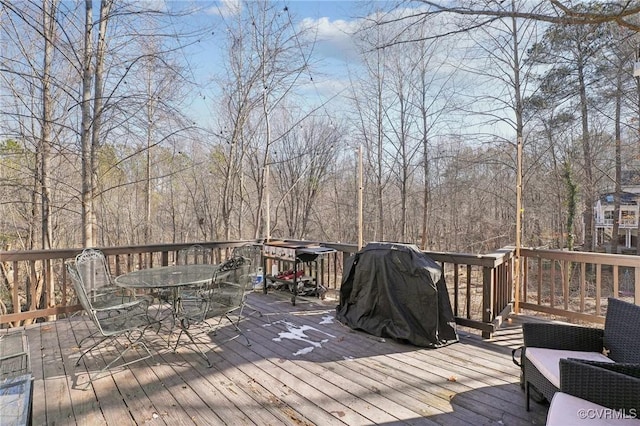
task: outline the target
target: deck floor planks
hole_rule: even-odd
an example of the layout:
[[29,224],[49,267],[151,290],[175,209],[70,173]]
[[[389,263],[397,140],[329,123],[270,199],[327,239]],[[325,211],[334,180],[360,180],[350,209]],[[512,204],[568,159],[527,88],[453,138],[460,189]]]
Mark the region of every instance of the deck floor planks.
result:
[[[313,359],[317,362],[332,362],[331,370],[341,372],[343,377],[348,377],[350,383],[358,384],[367,392],[380,395],[395,403],[411,409],[414,418],[420,418],[421,424],[427,421],[421,416],[430,415],[440,415],[452,409],[447,397],[435,399],[431,394],[427,399],[422,394],[420,399],[408,395],[409,391],[406,387],[406,383],[394,382],[403,389],[401,393],[386,385],[390,378],[386,372],[371,376],[371,364],[367,358],[358,357],[358,351],[347,351],[342,354],[343,361],[335,361],[335,356],[322,359]],[[356,333],[351,333],[349,337],[352,340],[364,341],[364,343],[372,342],[371,345],[385,346],[389,351],[389,344],[378,339],[371,339]],[[446,424],[468,424],[472,413],[467,413],[464,419],[449,416]],[[343,362],[345,366],[361,365],[361,371],[357,368],[352,370],[347,367],[339,369]],[[474,420],[476,424],[487,420],[486,417],[477,416]],[[328,346],[335,341],[343,341],[340,336],[336,339],[330,341],[324,346]],[[315,350],[310,353],[318,355],[325,352],[321,350]],[[376,401],[381,406],[389,406],[385,401]],[[299,316],[294,320],[308,319],[308,316]],[[404,421],[411,422],[410,417],[405,416]],[[319,321],[310,322],[316,327]],[[398,350],[407,350],[405,345]],[[293,348],[289,355],[298,348]],[[340,332],[340,328],[335,329]]]
[[[187,336],[182,336],[185,340],[182,344],[178,346],[178,350],[174,355],[184,361],[182,362],[175,362],[172,366],[176,375],[181,378],[184,383],[188,383],[201,400],[201,404],[211,410],[211,414],[203,411],[204,418],[210,417],[219,419],[222,424],[254,424],[245,411],[240,409],[240,401],[247,401],[238,392],[232,393],[225,389],[220,385],[218,380],[209,380],[206,375],[212,371],[206,366],[204,360],[189,347],[184,345],[188,342],[192,345]],[[209,343],[209,348],[213,347],[213,343]],[[237,401],[232,400],[233,397],[238,397]]]
[[[311,421],[303,417],[290,406],[285,403],[258,382],[252,377],[249,376],[234,363],[235,359],[233,356],[228,356],[233,352],[228,350],[221,353],[217,352],[220,356],[215,360],[213,368],[216,368],[221,374],[225,376],[225,385],[230,387],[232,391],[234,386],[242,389],[246,394],[251,396],[255,405],[250,406],[254,409],[252,416],[257,416],[256,423],[264,425],[279,424],[284,424],[292,421],[299,425],[311,425]],[[271,420],[266,419],[263,411],[270,414],[273,419]]]
[[[382,407],[390,414],[398,419],[408,419],[425,416],[425,409],[424,404],[410,404],[405,396],[401,394],[403,401],[398,401],[395,395],[388,396],[391,392],[385,392],[384,375],[376,380],[369,379],[358,370],[350,370],[340,364],[354,365],[357,358],[352,357],[357,353],[351,352],[341,354],[333,348],[328,350],[332,342],[344,340],[343,330],[333,325],[330,332],[335,334],[335,338],[323,343],[321,348],[316,348],[308,353],[299,356],[300,359],[310,361],[304,364],[310,366],[312,372],[322,378],[336,384],[341,383],[344,391],[351,393],[357,399],[363,399],[373,406]],[[296,317],[291,321],[299,321],[304,326],[317,328],[325,326],[319,324],[319,317],[314,321],[307,321],[313,317]],[[287,345],[283,345],[289,352],[281,355],[291,357],[294,352],[301,349],[300,344],[291,343]],[[442,413],[442,411],[432,409],[431,414]],[[351,339],[362,337],[352,333]]]
[[[128,408],[125,403],[123,397],[116,386],[111,374],[107,374],[91,382],[85,390],[85,384],[89,377],[90,373],[101,368],[104,364],[102,357],[102,351],[98,350],[84,356],[75,371],[69,374],[73,374],[75,386],[85,392],[93,392],[99,403],[101,412],[106,420],[107,424],[121,426],[133,424],[135,423]],[[78,316],[69,320],[70,326],[77,342],[81,341],[83,337],[90,335],[95,330],[92,322],[85,316]],[[74,366],[81,353],[93,343],[92,339],[87,339],[78,352],[78,356],[73,358]]]
[[[351,374],[340,375],[336,371],[337,360],[333,357],[322,357],[321,354],[327,352],[320,347],[316,348],[308,353],[297,356],[293,354],[304,347],[304,342],[301,347],[300,342],[284,339],[274,348],[281,348],[276,352],[285,360],[298,358],[303,366],[313,375],[321,378],[330,383],[334,383],[342,388],[343,392],[350,394],[349,398],[355,401],[363,400],[368,404],[362,409],[361,413],[366,416],[368,411],[376,407],[380,407],[397,420],[401,418],[407,419],[422,415],[393,400],[386,397],[384,393],[379,390],[380,383],[372,380],[365,383],[358,383]],[[264,333],[274,327],[265,327],[261,334],[261,342],[266,346],[273,348],[273,339],[279,337],[277,332]],[[318,327],[317,321],[310,324],[304,324],[310,327]],[[353,408],[358,405],[348,404]],[[331,330],[332,333],[337,334],[335,331]],[[324,337],[320,333],[319,338]]]
[[[228,379],[227,374],[224,369],[220,369],[221,359],[218,343],[214,341],[209,345],[214,350],[206,352],[213,364],[211,368],[197,365],[192,368],[188,366],[181,368],[180,375],[191,387],[195,383],[202,382],[198,391],[201,396],[206,394],[206,401],[209,406],[214,405],[214,410],[221,419],[228,424],[254,424],[263,425],[280,423],[280,419],[272,413],[266,410],[253,398],[251,390],[243,386],[238,382]],[[211,372],[218,372],[212,376]],[[199,359],[197,362],[202,363]]]
[[40,334],[42,326],[38,324],[23,327],[28,340],[30,351],[30,357],[31,371],[34,379],[33,384],[33,394],[32,423],[35,425],[47,424],[46,398],[47,398],[44,385],[43,360],[45,356],[44,350],[42,346]]
[[99,408],[99,403],[94,393],[84,391],[73,386],[75,365],[75,361],[79,355],[79,349],[69,321],[56,321],[51,324],[55,326],[61,357],[60,363],[64,365],[64,370],[66,373],[66,383],[69,392],[73,413],[75,420],[84,424],[99,425],[105,425],[106,421]]
[[[511,411],[515,409],[516,412],[521,411],[525,414],[521,414],[526,418],[530,417],[530,413],[524,413],[523,405],[514,405],[510,402],[513,398],[513,390],[517,390],[517,385],[512,385],[510,391],[505,391],[497,387],[489,388],[492,390],[502,391],[503,395],[507,398],[503,403],[499,403],[498,406],[502,411],[503,415],[510,417],[512,422],[518,422],[521,420],[516,416],[512,416]],[[459,343],[437,351],[425,350],[416,350],[408,351],[404,350],[396,352],[400,353],[404,352],[412,356],[417,356],[414,354],[421,354],[428,357],[433,354],[451,347],[451,351],[455,351],[454,346],[460,345]],[[501,420],[495,416],[495,413],[491,413],[488,417],[493,417],[494,420]],[[443,359],[443,364],[449,368],[447,359]],[[486,372],[491,373],[491,371],[484,371],[481,377],[487,377]],[[474,391],[474,399],[477,398],[475,394],[479,392]],[[494,399],[491,393],[488,398]],[[509,382],[501,381],[503,385]],[[442,378],[449,378],[443,375]],[[497,373],[493,372],[494,376]],[[504,402],[508,403],[505,406]]]
[[[214,336],[210,337],[196,336],[203,340],[209,339],[208,348],[205,352],[212,363],[212,368],[206,367],[203,359],[192,350],[193,345],[185,336],[183,342],[178,348],[177,354],[189,355],[193,358],[173,368],[179,370],[180,377],[191,386],[195,383],[201,383],[200,396],[206,395],[206,402],[214,407],[215,414],[228,424],[278,424],[279,418],[268,412],[254,412],[257,410],[264,411],[260,405],[251,396],[252,392],[247,388],[242,387],[224,377],[224,373],[218,365],[220,347]],[[220,374],[210,374],[216,371]]]
[[[298,360],[290,360],[292,353],[301,348],[285,340],[274,346],[273,338],[277,337],[277,332],[264,334],[266,329],[262,330],[254,325],[252,329],[251,338],[256,340],[256,352],[265,358],[279,356],[278,362],[279,366],[296,376],[299,380],[310,384],[318,391],[324,394],[326,399],[330,399],[351,409],[370,421],[376,423],[397,421],[398,417],[388,412],[393,409],[393,402],[388,400],[382,401],[372,401],[372,399],[380,399],[374,394],[369,396],[370,390],[356,387],[348,378],[337,375],[325,367],[319,367],[314,361],[308,362],[302,357]],[[404,407],[395,407],[406,416],[408,410]],[[347,411],[341,410],[336,412],[347,415]],[[351,424],[348,419],[342,417],[344,421]],[[276,328],[272,325],[269,330]],[[359,390],[361,395],[356,395]],[[258,334],[258,330],[263,333]]]
[[[308,329],[305,333],[315,332],[320,340],[327,338],[326,331],[318,327],[318,316],[326,317],[332,315],[333,308],[318,309],[313,302],[306,306],[307,310],[311,307],[310,315],[302,315],[295,317],[287,317],[285,313],[279,320],[255,325],[250,330],[259,334],[263,346],[276,353],[281,359],[280,363],[297,362],[312,375],[310,380],[314,380],[313,377],[321,378],[326,384],[334,384],[342,391],[336,396],[335,390],[327,389],[328,393],[334,398],[347,403],[353,409],[375,422],[384,422],[386,417],[390,416],[394,419],[416,417],[416,413],[400,405],[372,390],[372,386],[362,386],[354,383],[351,376],[341,376],[335,373],[333,366],[328,368],[313,358],[312,354],[317,353],[319,349],[297,356],[293,354],[302,348],[299,341],[293,341],[289,339],[279,339],[279,333],[287,331],[284,321],[292,323],[296,322],[315,329]],[[388,414],[380,418],[373,417],[372,413],[380,417],[380,409]],[[329,329],[331,335],[337,334],[335,329]],[[277,345],[273,345],[276,338],[280,340]],[[308,321],[309,317],[314,317],[315,321]],[[257,338],[253,333],[251,338]],[[304,311],[304,307],[298,308]],[[340,337],[334,335],[334,339]],[[342,397],[346,393],[347,397]],[[396,413],[393,413],[395,407]],[[318,389],[322,388],[318,385]]]
[[[180,405],[179,401],[175,397],[171,390],[166,387],[162,378],[168,375],[178,375],[174,368],[177,363],[185,363],[184,359],[172,353],[168,353],[167,344],[159,335],[153,335],[153,330],[148,331],[152,336],[153,343],[149,346],[154,357],[138,364],[131,365],[131,368],[139,383],[154,406],[155,410],[152,415],[156,420],[159,416],[169,425],[192,425],[196,424],[192,411]],[[210,418],[214,419],[216,417],[210,414]]]
[[[191,388],[190,384],[186,384],[176,370],[178,364],[189,365],[189,362],[180,357],[170,356],[174,354],[161,353],[158,355],[161,359],[159,368],[154,368],[154,372],[162,384],[171,394],[175,399],[177,404],[192,420],[194,424],[207,424],[216,425],[225,423],[214,413],[216,412],[205,404],[196,391]],[[200,362],[194,353],[191,362]]]
[[[42,360],[45,393],[47,396],[45,404],[47,412],[47,418],[51,417],[59,419],[64,422],[74,418],[68,383],[67,382],[67,373],[65,370],[65,365],[62,361],[59,338],[56,325],[55,323],[47,323],[40,327],[41,346],[46,353]],[[39,401],[34,401],[35,405]]]
[[[396,344],[393,342],[384,342],[383,345],[392,346],[396,345],[395,346],[397,347],[393,350],[396,351],[403,351],[401,352],[407,351],[407,347],[406,345],[402,345]],[[485,417],[481,418],[476,418],[476,420],[472,422],[478,424],[480,419],[481,420],[485,421],[488,419]],[[463,425],[466,421],[468,425],[469,418],[467,417],[465,421],[461,421]],[[452,419],[450,415],[446,422],[450,423]],[[318,321],[316,319],[316,321],[311,324],[317,325]],[[379,343],[381,339],[372,339],[375,341],[377,340]],[[366,339],[371,341],[369,335]],[[451,407],[450,406],[447,401],[447,407]],[[302,318],[302,316],[300,316],[296,318]],[[416,348],[410,350],[413,350],[411,351],[418,349]],[[350,336],[354,338],[356,337],[354,336]],[[349,355],[345,355],[346,358]],[[432,352],[430,351],[425,351],[428,352]],[[378,353],[381,351],[377,351]],[[350,377],[354,377],[356,376],[352,376]],[[360,378],[360,376],[356,377]],[[398,392],[395,393],[398,394]]]
[[307,383],[299,381],[296,376],[283,369],[276,360],[266,359],[252,350],[248,349],[236,340],[225,343],[225,348],[231,350],[237,355],[236,362],[242,363],[242,367],[254,380],[273,392],[275,397],[291,407],[304,418],[310,418],[313,424],[324,425],[344,425],[343,418],[349,416],[354,420],[359,419],[360,421],[352,424],[361,424],[368,420],[343,405],[332,400],[326,402],[323,398],[323,394]]
[[[164,419],[158,417],[157,410],[149,397],[145,388],[138,380],[134,373],[135,369],[127,367],[121,370],[117,369],[111,374],[118,391],[122,396],[131,416],[136,424],[144,424],[154,420],[158,423],[165,423]],[[140,355],[136,352],[132,353],[128,352],[125,357],[127,362]],[[140,364],[145,361],[139,361]],[[131,367],[135,367],[134,363]]]
[[154,360],[150,359],[130,366],[131,371],[151,403],[153,407],[153,411],[150,416],[154,420],[154,424],[159,422],[158,418],[169,425],[194,425],[194,422],[186,412],[180,409],[176,409],[179,405],[171,393],[166,389],[158,378],[156,371],[159,368],[171,368],[158,363],[157,354],[154,354]]
[[147,339],[149,342],[149,348],[154,358],[145,360],[139,363],[132,364],[130,368],[140,386],[149,400],[152,408],[151,417],[154,424],[159,421],[166,423],[168,425],[192,425],[196,424],[191,412],[185,409],[176,398],[174,392],[165,385],[164,377],[178,374],[172,369],[176,359],[164,359],[164,351],[166,351],[166,342],[163,343],[157,336],[153,335],[153,330],[148,331],[152,337]]
[[510,404],[506,404],[491,395],[492,387],[485,393],[486,385],[474,379],[461,375],[456,369],[431,362],[424,364],[416,360],[396,357],[392,354],[378,360],[399,376],[404,375],[404,380],[417,386],[422,383],[436,383],[443,388],[452,392],[451,402],[481,415],[493,421],[501,421],[504,413],[509,411]]
[[354,425],[372,423],[368,418],[362,416],[348,406],[331,398],[319,390],[312,384],[305,381],[298,376],[299,371],[292,371],[288,369],[277,360],[270,358],[264,358],[259,352],[249,351],[239,354],[239,348],[235,347],[238,343],[228,342],[229,347],[251,364],[261,370],[254,379],[273,389],[280,389],[281,393],[277,397],[298,412],[301,416],[312,418],[314,423],[339,424],[343,422]]
[[[404,420],[410,422],[410,418],[442,414],[450,409],[450,404],[441,398],[442,404],[427,403],[422,399],[411,396],[403,383],[395,381],[386,374],[373,371],[373,373],[367,358],[355,358],[351,352],[343,355],[344,360],[338,360],[330,356],[323,356],[324,351],[319,349],[305,355],[311,365],[328,365],[328,367],[320,367],[325,369],[326,373],[317,372],[324,378],[330,380],[338,378],[347,378],[345,391],[352,392],[360,390],[359,398],[368,393],[387,399],[375,401],[378,406],[388,408],[388,402],[408,408],[411,412],[411,417],[406,415],[397,417],[404,417]],[[389,385],[390,381],[402,388],[403,392],[395,392],[394,388]],[[459,424],[468,424],[468,420]],[[434,397],[430,394],[429,401]]]
[[[335,305],[310,298],[298,298],[296,306],[291,305],[289,295],[253,294],[248,296],[250,304],[265,315],[246,315],[241,324],[253,345],[247,347],[243,339],[225,340],[236,335],[232,327],[224,326],[218,334],[204,337],[213,341],[206,352],[214,367],[207,368],[201,358],[186,345],[173,352],[152,333],[154,359],[136,363],[124,371],[114,373],[94,381],[86,392],[73,388],[77,373],[86,378],[86,370],[82,364],[74,371],[73,365],[80,354],[75,340],[87,335],[94,326],[84,317],[58,321],[55,325],[58,350],[50,352],[49,345],[35,345],[35,340],[51,341],[44,324],[29,326],[26,333],[39,336],[31,339],[32,365],[41,364],[41,373],[34,366],[35,396],[51,378],[70,396],[71,418],[64,418],[65,409],[34,410],[34,424],[104,424],[122,426],[129,424],[183,424],[330,425],[387,423],[392,424],[441,424],[445,425],[486,424],[520,425],[544,424],[547,407],[532,403],[532,412],[524,411],[524,395],[518,384],[519,369],[511,361],[510,349],[522,343],[518,322],[490,341],[461,334],[461,342],[436,350],[413,347],[351,330],[335,320]],[[293,353],[310,346],[310,342],[288,339],[272,340],[287,329],[278,320],[285,320],[304,328],[310,341],[327,340],[309,352]],[[97,360],[87,354],[87,365],[92,371],[103,366],[102,352],[98,351]],[[53,368],[42,360],[48,358],[56,360],[61,366]],[[41,390],[42,402],[53,397]],[[62,402],[68,397],[56,397]],[[47,373],[65,377],[51,377]]]
[[215,368],[224,373],[226,377],[236,385],[244,389],[248,394],[252,395],[257,404],[271,413],[277,420],[279,424],[293,423],[299,425],[310,425],[314,423],[305,417],[294,409],[294,407],[281,399],[282,391],[278,390],[282,387],[274,387],[272,383],[261,380],[252,373],[252,368],[247,363],[247,361],[230,348],[224,348],[224,350],[216,352],[218,356],[214,357],[213,362]]
[[[404,357],[396,357],[395,359],[401,362],[417,366],[420,370],[427,364],[431,367],[433,372],[450,381],[454,380],[467,386],[472,389],[479,390],[478,394],[482,393],[486,389],[492,390],[488,398],[501,397],[508,405],[502,404],[495,407],[508,411],[513,407],[510,407],[512,398],[512,390],[501,389],[506,386],[511,387],[512,383],[504,379],[503,373],[498,372],[487,369],[478,369],[483,371],[474,370],[463,366],[455,362],[453,357],[448,358],[433,358],[428,360],[424,360],[411,354],[404,354]],[[441,367],[434,365],[434,359],[441,361]],[[451,366],[455,366],[453,374],[451,371]],[[494,376],[502,376],[498,379]],[[445,376],[449,373],[449,377]],[[446,364],[449,360],[449,365]]]
[[[504,358],[498,363],[493,361],[489,361],[486,356],[483,357],[486,351],[479,348],[475,348],[475,357],[470,354],[468,355],[456,349],[461,349],[460,345],[458,348],[445,348],[441,351],[432,351],[428,353],[419,351],[405,354],[409,357],[431,364],[434,359],[439,359],[444,364],[448,363],[456,366],[456,370],[461,374],[474,379],[489,386],[487,389],[491,389],[491,395],[510,403],[513,399],[513,392],[519,385],[512,386],[517,379],[520,370],[508,360],[506,364]],[[424,357],[429,355],[430,359],[426,360],[422,357]]]

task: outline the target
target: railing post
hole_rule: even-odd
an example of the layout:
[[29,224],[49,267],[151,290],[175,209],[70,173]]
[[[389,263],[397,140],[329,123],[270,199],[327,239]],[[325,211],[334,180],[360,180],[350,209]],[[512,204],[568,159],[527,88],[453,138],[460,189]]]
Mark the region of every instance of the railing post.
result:
[[[52,264],[50,259],[45,259],[43,265],[43,284],[46,297],[45,296],[46,304],[45,308],[55,308],[55,289],[54,282],[53,269]],[[48,321],[52,321],[56,319],[58,315],[49,315],[47,318]]]
[[[483,267],[483,292],[482,305],[483,309],[482,316],[482,322],[488,324],[492,323],[494,316],[493,307],[494,291],[493,268],[487,267]],[[490,339],[492,336],[492,332],[482,331],[482,338]]]

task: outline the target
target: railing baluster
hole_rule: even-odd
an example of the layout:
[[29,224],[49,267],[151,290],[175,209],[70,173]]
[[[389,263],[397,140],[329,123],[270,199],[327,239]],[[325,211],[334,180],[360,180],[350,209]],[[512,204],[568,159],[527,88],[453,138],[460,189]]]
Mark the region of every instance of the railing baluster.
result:
[[585,310],[586,285],[586,264],[585,262],[581,262],[581,272],[580,293],[580,312],[584,312]]
[[595,288],[596,294],[596,298],[595,305],[596,315],[601,315],[601,294],[602,270],[602,266],[599,262],[596,265],[596,290]]
[[460,292],[459,283],[459,265],[455,264],[454,265],[454,306],[453,308],[455,317],[460,315],[459,310],[459,290]]
[[466,293],[466,317],[467,319],[471,319],[471,294],[472,282],[471,284],[472,276],[472,267],[471,265],[467,265],[467,270]]

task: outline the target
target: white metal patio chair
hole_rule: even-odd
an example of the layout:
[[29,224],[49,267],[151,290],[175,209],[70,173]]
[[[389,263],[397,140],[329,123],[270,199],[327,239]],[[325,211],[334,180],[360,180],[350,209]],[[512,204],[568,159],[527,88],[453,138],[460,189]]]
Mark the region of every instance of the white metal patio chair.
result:
[[175,352],[183,334],[189,338],[195,347],[196,351],[203,357],[210,368],[211,364],[206,354],[198,344],[203,344],[198,335],[193,333],[193,328],[202,328],[206,332],[211,331],[215,335],[223,320],[228,320],[238,333],[235,337],[243,336],[249,345],[251,344],[240,328],[238,322],[233,320],[232,313],[242,308],[245,297],[245,290],[250,284],[251,278],[250,273],[251,263],[249,259],[241,257],[232,257],[218,267],[209,285],[195,287],[182,293],[179,302],[177,315],[180,326],[180,331],[174,347]]
[[[145,331],[155,323],[148,315],[148,300],[143,298],[137,299],[132,296],[127,300],[117,303],[106,304],[103,299],[96,306],[89,290],[91,285],[80,272],[75,262],[68,262],[66,268],[73,283],[78,300],[85,311],[98,330],[92,335],[99,338],[88,348],[82,352],[75,365],[79,365],[81,360],[90,352],[101,347],[105,347],[110,344],[119,350],[118,356],[110,361],[97,373],[89,376],[85,390],[91,382],[113,367],[125,367],[129,365],[152,357],[150,350],[143,340]],[[136,358],[127,361],[123,358],[134,348],[140,348],[143,354]],[[126,338],[126,342],[120,342],[118,338]],[[110,298],[112,302],[116,299]]]
[[116,286],[109,271],[105,257],[101,250],[88,248],[84,250],[75,257],[75,265],[85,287],[88,296],[94,306],[107,305],[129,301],[130,296],[124,292],[122,288]]
[[[209,264],[212,263],[213,258],[211,249],[196,244],[178,251],[174,262],[178,265]],[[152,297],[162,303],[170,305],[175,308],[174,303],[177,296],[176,289],[159,289],[151,293]],[[161,317],[160,312],[158,308],[157,317]]]
[[176,260],[178,265],[203,264],[211,264],[213,259],[211,249],[202,246],[198,244],[196,244],[187,248],[179,250],[177,256]]
[[[97,249],[87,248],[75,257],[74,264],[78,275],[83,285],[88,298],[94,308],[104,308],[130,302],[136,297],[116,285],[109,271],[106,259],[102,251]],[[96,337],[99,333],[99,329],[80,340],[80,346],[88,339]]]
[[[232,257],[241,257],[249,259],[251,262],[251,267],[249,273],[251,277],[257,277],[258,275],[262,275],[262,285],[266,285],[264,273],[265,273],[262,268],[262,245],[253,243],[251,244],[247,244],[233,249]],[[238,322],[241,320],[245,309],[249,309],[252,311],[247,316],[254,314],[258,314],[259,317],[263,317],[263,313],[247,302],[246,301],[246,296],[253,291],[253,282],[245,290],[245,298],[238,314]],[[270,323],[271,323],[270,317],[268,318]]]

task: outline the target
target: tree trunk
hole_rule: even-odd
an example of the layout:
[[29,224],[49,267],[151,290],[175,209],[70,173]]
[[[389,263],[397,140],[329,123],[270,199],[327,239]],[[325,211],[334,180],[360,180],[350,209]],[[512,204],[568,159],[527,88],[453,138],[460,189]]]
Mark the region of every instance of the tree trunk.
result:
[[92,246],[96,246],[98,238],[98,231],[96,212],[96,205],[98,162],[98,154],[100,146],[102,115],[104,105],[103,96],[104,65],[106,48],[106,35],[108,22],[113,0],[101,0],[100,7],[100,17],[98,38],[96,50],[94,84],[93,115],[92,120],[93,124],[91,130],[91,176],[90,183],[91,187],[90,208],[90,213],[89,217],[90,221],[92,240]]
[[[44,44],[42,90],[42,120],[40,142],[41,167],[40,174],[41,193],[42,235],[41,247],[45,250],[52,248],[52,238],[51,189],[50,167],[51,155],[52,118],[51,73],[54,46],[52,42],[55,38],[55,16],[57,5],[57,0],[46,0],[43,5],[43,26]],[[51,308],[55,306],[54,280],[52,267],[50,262],[46,261],[43,264],[43,274],[46,299],[44,308]],[[48,320],[55,320],[55,316],[49,316]]]
[[582,141],[584,168],[584,176],[585,178],[583,187],[584,199],[584,229],[583,250],[590,251],[594,250],[593,243],[593,216],[592,209],[595,204],[593,170],[593,162],[588,121],[588,101],[587,97],[583,61],[579,58],[577,67],[578,73],[582,131]]
[[621,132],[622,86],[622,72],[618,72],[616,78],[615,107],[615,182],[614,203],[613,222],[612,233],[610,243],[612,253],[617,253],[618,241],[621,195]]
[[85,0],[85,26],[84,41],[82,86],[81,121],[81,135],[80,133],[82,164],[82,192],[81,196],[82,208],[82,237],[84,247],[90,247],[94,246],[94,241],[92,221],[93,212],[92,209],[93,186],[92,181],[92,165],[91,160],[92,156],[91,147],[91,105],[90,103],[91,97],[92,64],[93,50],[92,40],[93,16],[92,0]]

